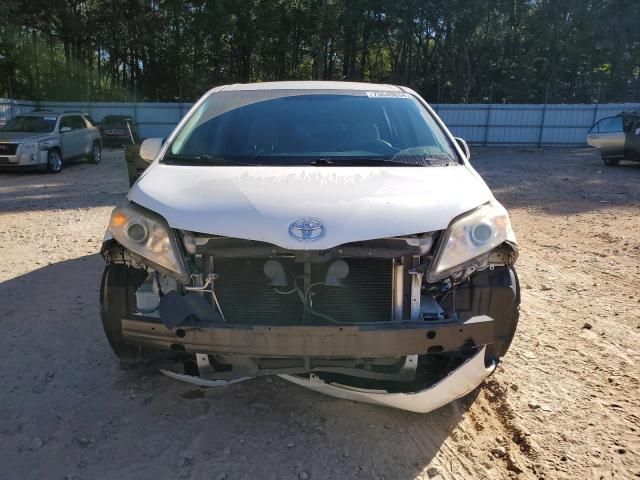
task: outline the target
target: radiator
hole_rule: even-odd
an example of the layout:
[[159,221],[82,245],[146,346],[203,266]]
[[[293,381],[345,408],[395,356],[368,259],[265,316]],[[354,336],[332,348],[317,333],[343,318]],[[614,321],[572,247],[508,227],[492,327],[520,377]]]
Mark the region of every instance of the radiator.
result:
[[[298,293],[286,294],[278,293],[269,283],[262,270],[266,259],[227,259],[216,257],[213,263],[213,270],[219,276],[215,283],[215,290],[226,319],[230,323],[270,325],[292,324],[302,324],[304,315],[303,305]],[[320,285],[313,288],[313,309],[339,322],[382,322],[391,320],[392,313],[392,261],[387,259],[346,259],[349,269],[349,274],[342,282],[343,286],[328,286]],[[287,287],[277,287],[281,292],[293,289],[293,279],[303,275],[304,269],[303,263],[297,263],[291,258],[283,258],[278,260],[284,267],[288,282]],[[311,283],[324,281],[328,264],[315,264],[311,265]],[[329,323],[328,319],[308,314],[304,320],[305,324],[316,324]],[[303,283],[301,278],[297,283],[302,289]]]

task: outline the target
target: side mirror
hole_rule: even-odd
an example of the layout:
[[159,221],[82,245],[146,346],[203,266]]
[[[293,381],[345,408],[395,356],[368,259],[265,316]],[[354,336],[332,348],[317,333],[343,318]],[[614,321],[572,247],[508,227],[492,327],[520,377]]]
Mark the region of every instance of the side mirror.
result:
[[139,155],[144,161],[151,162],[154,160],[162,148],[163,140],[162,138],[150,138],[143,141],[140,147]]
[[458,145],[462,150],[465,156],[466,160],[470,160],[470,150],[468,145],[464,139],[458,137],[454,137]]
[[61,127],[59,130],[60,133],[66,133],[71,131],[71,129],[72,128],[64,126],[66,127]]

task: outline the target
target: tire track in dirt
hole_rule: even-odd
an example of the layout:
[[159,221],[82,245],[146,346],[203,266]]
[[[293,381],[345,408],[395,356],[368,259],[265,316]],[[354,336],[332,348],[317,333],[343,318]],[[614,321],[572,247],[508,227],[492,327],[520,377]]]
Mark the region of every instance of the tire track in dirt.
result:
[[500,424],[510,445],[507,449],[507,454],[504,458],[507,470],[519,474],[524,473],[526,468],[532,472],[538,479],[540,474],[544,473],[536,463],[539,457],[536,447],[527,432],[519,425],[515,421],[516,416],[512,406],[508,402],[508,397],[509,387],[505,386],[498,380],[494,378],[490,378],[485,383],[484,397],[487,401],[495,417]]

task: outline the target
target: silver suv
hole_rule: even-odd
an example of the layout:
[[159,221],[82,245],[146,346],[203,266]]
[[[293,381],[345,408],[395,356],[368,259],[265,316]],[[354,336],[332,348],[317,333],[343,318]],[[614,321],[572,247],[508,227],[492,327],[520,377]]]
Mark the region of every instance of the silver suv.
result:
[[101,159],[102,140],[99,128],[95,126],[88,116],[79,112],[67,112],[60,114],[49,111],[34,111],[13,117],[0,131],[0,168],[25,167],[43,167],[52,173],[59,173],[67,160],[76,158],[87,157],[90,163],[98,163]]

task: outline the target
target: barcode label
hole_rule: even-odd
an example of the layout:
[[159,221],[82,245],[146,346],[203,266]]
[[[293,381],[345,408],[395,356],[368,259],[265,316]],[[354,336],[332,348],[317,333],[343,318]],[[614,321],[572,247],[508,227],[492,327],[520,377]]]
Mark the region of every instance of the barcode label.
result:
[[404,92],[388,91],[368,91],[367,94],[368,97],[383,98],[410,98],[409,94]]

